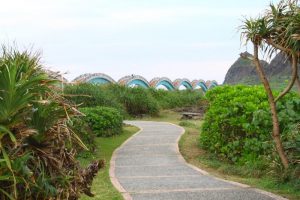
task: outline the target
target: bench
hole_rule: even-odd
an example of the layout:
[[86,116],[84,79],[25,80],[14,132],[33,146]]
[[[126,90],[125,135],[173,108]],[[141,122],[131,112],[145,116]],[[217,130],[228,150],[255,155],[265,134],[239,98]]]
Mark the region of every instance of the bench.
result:
[[181,113],[182,115],[181,119],[192,119],[198,117],[196,118],[201,118],[202,117],[202,113],[198,113],[188,112],[185,112]]

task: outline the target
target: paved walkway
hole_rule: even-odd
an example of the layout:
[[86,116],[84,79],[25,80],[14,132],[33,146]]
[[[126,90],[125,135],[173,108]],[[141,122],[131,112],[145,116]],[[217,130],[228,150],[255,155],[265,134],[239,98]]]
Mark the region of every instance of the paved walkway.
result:
[[123,195],[125,199],[142,200],[219,200],[217,199],[226,200],[260,200],[283,199],[270,193],[265,192],[248,187],[248,186],[215,178],[200,170],[186,163],[178,151],[178,140],[183,133],[183,128],[169,123],[157,122],[133,121],[125,122],[141,128],[141,131],[124,143],[114,154],[111,161],[111,165],[110,174],[112,182]]

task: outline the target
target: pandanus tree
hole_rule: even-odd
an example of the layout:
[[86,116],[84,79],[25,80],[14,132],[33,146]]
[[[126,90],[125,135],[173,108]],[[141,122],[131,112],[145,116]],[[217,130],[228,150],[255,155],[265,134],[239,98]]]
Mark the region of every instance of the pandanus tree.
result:
[[96,162],[83,170],[80,166],[76,159],[76,146],[80,146],[86,148],[77,135],[70,127],[72,117],[80,114],[73,105],[63,98],[58,88],[58,82],[50,78],[42,70],[39,60],[39,56],[26,51],[22,52],[8,48],[3,48],[0,55],[0,200],[13,199],[78,199],[81,193],[92,195],[89,190],[93,176],[104,163]]
[[[283,166],[287,169],[289,166],[289,162],[283,146],[280,135],[280,126],[276,106],[276,102],[278,101],[290,91],[293,86],[297,83],[300,93],[300,83],[298,73],[298,66],[300,55],[300,8],[297,0],[282,0],[277,5],[271,4],[264,14],[255,19],[251,18],[246,18],[241,27],[241,35],[247,45],[250,41],[253,45],[254,55],[250,58],[254,63],[256,67],[256,70],[267,94],[272,118],[272,124],[273,126],[272,135],[275,145]],[[292,69],[292,75],[287,86],[278,96],[274,96],[265,72],[259,61],[259,50],[271,57],[272,55],[280,52],[286,55],[287,59],[291,59]]]

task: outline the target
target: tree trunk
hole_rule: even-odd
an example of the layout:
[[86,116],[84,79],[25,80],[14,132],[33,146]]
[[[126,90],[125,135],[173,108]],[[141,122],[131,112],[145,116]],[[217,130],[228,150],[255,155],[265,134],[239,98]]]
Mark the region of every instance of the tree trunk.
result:
[[281,92],[275,100],[276,103],[280,98],[281,98],[287,94],[292,88],[293,87],[298,75],[298,58],[296,54],[294,53],[292,53],[292,57],[291,61],[292,65],[292,76],[290,81],[288,85],[283,91],[284,92]]
[[258,45],[254,44],[254,61],[256,68],[256,70],[259,76],[261,81],[263,84],[268,97],[268,100],[272,116],[272,121],[273,127],[272,136],[276,146],[276,148],[282,163],[285,169],[287,169],[289,165],[289,163],[286,155],[284,151],[280,136],[280,133],[279,122],[276,107],[276,105],[272,91],[270,87],[269,81],[267,79],[264,71],[259,61],[258,56]]
[[296,80],[296,84],[298,89],[298,93],[300,94],[300,83],[299,76],[297,74]]

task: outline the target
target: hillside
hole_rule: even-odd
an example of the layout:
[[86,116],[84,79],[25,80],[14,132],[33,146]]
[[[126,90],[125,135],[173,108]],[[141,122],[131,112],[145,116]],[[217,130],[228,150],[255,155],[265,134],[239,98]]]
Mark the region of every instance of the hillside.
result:
[[[228,71],[225,77],[224,84],[232,84],[230,85],[238,84],[242,84],[253,85],[260,84],[260,82],[255,69],[254,63],[250,60],[245,57],[251,56],[251,53],[245,52],[240,54],[240,56],[233,64]],[[273,87],[277,88],[281,88],[285,86],[291,74],[291,63],[286,58],[283,54],[278,54],[272,59],[270,63],[263,60],[259,61],[261,62],[267,76],[271,83]],[[300,76],[300,69],[298,72]],[[299,67],[300,68],[300,64]]]
[[[240,56],[229,69],[225,77],[224,84],[241,84],[239,83],[248,84],[254,84],[259,82],[258,76],[257,76],[256,72],[255,67],[252,61],[246,58],[247,57],[251,56],[251,54],[247,52],[245,52],[240,54]],[[269,64],[265,61],[261,61],[263,67],[266,68]]]

